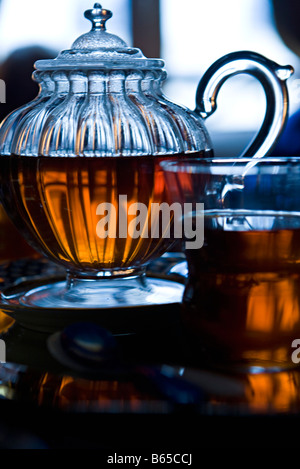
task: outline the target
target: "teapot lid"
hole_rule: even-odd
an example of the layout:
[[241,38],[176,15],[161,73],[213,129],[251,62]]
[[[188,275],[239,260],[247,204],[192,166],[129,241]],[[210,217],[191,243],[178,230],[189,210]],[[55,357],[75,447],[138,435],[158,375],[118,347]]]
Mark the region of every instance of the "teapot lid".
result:
[[93,23],[91,31],[79,37],[72,45],[70,50],[62,51],[57,58],[50,60],[40,60],[36,62],[35,67],[39,71],[72,70],[111,69],[125,70],[129,69],[137,70],[162,69],[164,66],[164,61],[157,59],[149,59],[145,57],[140,49],[129,47],[119,36],[106,32],[106,23],[113,15],[111,11],[102,8],[99,3],[95,3],[94,8],[86,11],[84,16]]
[[192,112],[169,101],[163,94],[161,86],[166,74],[163,60],[146,58],[139,49],[128,47],[121,38],[106,31],[106,23],[112,16],[111,12],[102,8],[97,2],[92,9],[85,12],[85,17],[92,22],[92,30],[77,39],[70,50],[63,51],[55,59],[37,61],[34,79],[40,83],[40,90],[38,98],[13,112],[0,125],[0,155],[7,155],[55,157],[100,157],[123,156],[168,155],[198,152],[211,148],[210,140],[199,116]]

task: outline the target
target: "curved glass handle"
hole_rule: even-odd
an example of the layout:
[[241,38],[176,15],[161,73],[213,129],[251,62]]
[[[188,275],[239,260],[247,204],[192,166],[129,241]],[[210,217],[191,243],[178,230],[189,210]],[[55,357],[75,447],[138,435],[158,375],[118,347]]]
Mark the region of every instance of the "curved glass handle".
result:
[[232,76],[243,73],[251,75],[257,78],[263,86],[266,95],[267,103],[267,107],[263,125],[254,140],[247,148],[241,156],[248,157],[260,158],[269,153],[277,141],[283,129],[287,119],[289,104],[286,80],[293,74],[294,70],[291,66],[281,66],[259,54],[249,51],[242,51],[229,54],[216,61],[207,71],[202,78],[197,89],[196,103],[196,107],[195,111],[205,119],[215,112],[217,105],[216,101],[220,89],[226,80]]

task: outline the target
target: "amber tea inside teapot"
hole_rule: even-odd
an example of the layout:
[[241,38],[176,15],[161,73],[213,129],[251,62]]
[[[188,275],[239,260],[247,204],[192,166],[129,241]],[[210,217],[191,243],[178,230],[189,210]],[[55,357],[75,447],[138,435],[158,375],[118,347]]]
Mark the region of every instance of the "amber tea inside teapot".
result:
[[[51,305],[71,306],[80,304],[92,308],[100,305],[136,304],[147,295],[153,299],[157,293],[145,280],[145,269],[149,262],[165,253],[174,243],[172,232],[172,214],[167,224],[161,226],[160,204],[167,202],[164,178],[160,165],[161,160],[176,158],[213,156],[213,148],[203,120],[214,112],[219,89],[230,76],[245,73],[255,76],[266,90],[267,110],[261,130],[245,152],[244,156],[262,157],[268,153],[276,141],[284,125],[288,110],[288,95],[285,81],[292,73],[291,66],[282,67],[260,55],[252,52],[239,52],[230,54],[216,62],[203,77],[198,88],[196,109],[192,111],[169,101],[161,91],[166,75],[163,60],[146,58],[139,49],[128,47],[124,41],[106,30],[106,23],[113,14],[97,4],[84,14],[92,23],[91,31],[77,39],[70,50],[63,51],[55,59],[38,61],[35,65],[34,79],[40,84],[40,92],[35,100],[10,114],[0,126],[1,199],[8,213],[30,244],[44,255],[67,269],[68,276],[66,284],[45,285],[44,289],[27,294],[25,303],[38,306]],[[165,288],[161,296],[169,302],[173,294]],[[135,286],[131,290],[126,280],[135,279]],[[117,281],[118,287],[112,287],[108,280]]]

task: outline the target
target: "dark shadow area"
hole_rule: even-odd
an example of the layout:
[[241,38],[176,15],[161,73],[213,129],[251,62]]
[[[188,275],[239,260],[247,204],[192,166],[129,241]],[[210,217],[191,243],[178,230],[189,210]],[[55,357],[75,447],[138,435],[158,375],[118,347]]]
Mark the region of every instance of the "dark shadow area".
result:
[[31,46],[18,49],[11,53],[8,57],[0,66],[0,78],[6,83],[6,103],[2,103],[0,106],[0,122],[12,111],[34,99],[37,95],[39,90],[38,84],[32,80],[32,74],[34,70],[34,64],[37,60],[54,58],[57,54],[55,52],[40,46]]

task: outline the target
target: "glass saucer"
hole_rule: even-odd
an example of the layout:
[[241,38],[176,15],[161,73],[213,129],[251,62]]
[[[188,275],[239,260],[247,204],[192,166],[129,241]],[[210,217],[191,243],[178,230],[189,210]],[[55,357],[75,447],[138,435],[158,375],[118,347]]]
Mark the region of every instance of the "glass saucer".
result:
[[94,281],[90,286],[87,282],[83,289],[81,298],[74,301],[72,297],[72,290],[68,290],[68,284],[65,277],[57,276],[24,280],[2,290],[0,298],[0,311],[11,317],[24,327],[43,332],[52,332],[57,331],[73,323],[82,321],[93,322],[119,334],[133,333],[138,331],[159,328],[167,324],[179,310],[185,286],[184,280],[174,279],[168,275],[156,276],[149,275],[142,278],[104,280],[100,295],[93,290]]

